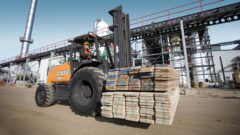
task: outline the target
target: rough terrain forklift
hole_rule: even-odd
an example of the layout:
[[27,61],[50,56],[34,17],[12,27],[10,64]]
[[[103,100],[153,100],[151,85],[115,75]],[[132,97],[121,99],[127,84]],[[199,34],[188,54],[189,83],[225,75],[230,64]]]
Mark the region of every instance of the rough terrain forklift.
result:
[[[120,6],[108,12],[113,16],[113,24],[110,28],[113,32],[113,38],[101,38],[94,34],[95,33],[90,33],[76,37],[72,40],[68,41],[71,43],[69,51],[70,58],[67,62],[61,65],[54,67],[49,70],[48,75],[47,84],[43,84],[39,85],[36,91],[35,98],[36,104],[40,107],[45,107],[50,106],[60,101],[66,100],[70,102],[70,107],[75,113],[88,116],[93,116],[100,113],[100,109],[101,103],[100,103],[102,92],[104,89],[104,85],[106,78],[106,73],[109,68],[115,68],[131,66],[131,57],[129,25],[129,16],[123,13],[121,6]],[[105,46],[108,53],[109,58],[109,62],[108,62],[100,57],[99,46],[100,44]],[[114,54],[112,57],[109,50],[108,45],[110,42],[114,44]],[[95,53],[91,52],[89,48],[95,47]],[[118,45],[119,51],[118,55],[116,52],[116,45]]]

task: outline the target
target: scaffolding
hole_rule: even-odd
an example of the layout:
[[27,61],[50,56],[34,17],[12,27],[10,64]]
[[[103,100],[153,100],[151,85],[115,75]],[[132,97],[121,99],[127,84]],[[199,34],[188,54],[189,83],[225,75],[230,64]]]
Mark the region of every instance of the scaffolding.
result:
[[[132,46],[136,48],[136,44],[142,48],[142,53],[140,58],[142,58],[142,65],[148,65],[165,64],[170,65],[175,68],[180,72],[181,76],[181,86],[187,86],[187,70],[185,64],[183,44],[180,31],[176,32],[163,34],[157,36],[153,36],[145,37],[141,40],[132,40]],[[216,83],[217,79],[214,64],[212,51],[210,41],[210,39],[207,26],[197,30],[191,31],[185,31],[186,51],[188,64],[189,68],[190,80],[200,82],[212,82]]]

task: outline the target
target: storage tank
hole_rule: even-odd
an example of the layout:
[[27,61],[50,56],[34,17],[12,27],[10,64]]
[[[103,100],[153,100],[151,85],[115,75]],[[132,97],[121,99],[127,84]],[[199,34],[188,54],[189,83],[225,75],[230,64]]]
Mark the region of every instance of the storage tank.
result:
[[173,35],[172,37],[171,35],[170,42],[172,46],[172,50],[173,54],[172,59],[173,57],[173,63],[172,65],[179,71],[180,75],[180,84],[184,86],[188,85],[187,84],[187,80],[186,73],[184,66],[185,68],[184,63],[185,65],[184,61],[184,58],[182,54],[178,52],[182,51],[180,46],[181,42],[181,40],[180,35]]
[[[185,67],[184,63],[185,64],[183,55],[179,53],[175,53],[173,56],[173,60],[174,62],[173,64],[175,68],[179,71],[180,75],[180,85],[181,83],[184,87],[185,85],[186,87],[187,83],[186,71],[184,67]],[[177,52],[181,51],[181,47],[180,46],[176,46],[174,47],[173,48],[173,52]]]
[[[100,37],[105,36],[109,34],[110,34],[109,25],[108,26],[107,22],[104,21],[103,18],[100,18],[96,20],[95,23],[94,27],[94,31],[96,34],[96,35]],[[100,54],[101,56],[104,55],[105,49],[105,47],[101,46],[99,48]],[[111,48],[110,49],[111,51]]]
[[110,34],[109,25],[102,19],[104,18],[99,18],[101,19],[97,19],[95,22],[94,30],[96,34],[100,37]]
[[206,64],[207,66],[206,52],[204,52],[200,43],[199,34],[198,32],[193,32],[191,35],[191,43],[190,43],[193,48],[196,51],[191,55],[193,70],[193,77],[194,81],[203,82],[205,82],[205,79],[208,78],[209,78],[207,67]]

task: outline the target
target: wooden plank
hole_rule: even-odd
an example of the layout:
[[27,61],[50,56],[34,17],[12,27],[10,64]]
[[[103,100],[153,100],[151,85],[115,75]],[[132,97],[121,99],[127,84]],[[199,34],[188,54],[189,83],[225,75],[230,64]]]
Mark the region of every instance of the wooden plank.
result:
[[128,75],[129,68],[120,68],[118,74],[121,75]]
[[128,86],[117,86],[117,90],[122,90],[127,91],[128,90]]
[[139,73],[145,73],[154,72],[154,67],[153,66],[147,67],[143,66],[140,70]]
[[136,66],[138,67],[131,67],[128,72],[129,75],[132,75],[139,74],[139,72],[141,68],[141,66]]

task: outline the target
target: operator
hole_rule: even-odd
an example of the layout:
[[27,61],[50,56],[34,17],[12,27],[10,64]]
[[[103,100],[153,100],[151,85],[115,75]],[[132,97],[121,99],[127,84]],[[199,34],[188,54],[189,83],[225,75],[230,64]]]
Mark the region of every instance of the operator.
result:
[[80,50],[80,58],[86,60],[91,60],[92,58],[91,57],[91,53],[92,55],[90,48],[89,47],[90,45],[88,41],[85,41],[83,44],[83,46]]

